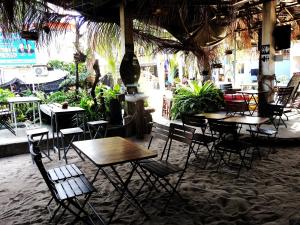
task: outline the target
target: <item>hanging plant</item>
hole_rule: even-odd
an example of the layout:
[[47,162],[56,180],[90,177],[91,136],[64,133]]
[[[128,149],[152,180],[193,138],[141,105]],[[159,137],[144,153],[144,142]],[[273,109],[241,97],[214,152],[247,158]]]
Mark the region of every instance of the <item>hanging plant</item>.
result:
[[77,63],[81,63],[85,62],[87,56],[81,52],[76,52],[74,55],[74,61]]
[[233,53],[232,49],[226,49],[225,52],[226,55],[231,55]]

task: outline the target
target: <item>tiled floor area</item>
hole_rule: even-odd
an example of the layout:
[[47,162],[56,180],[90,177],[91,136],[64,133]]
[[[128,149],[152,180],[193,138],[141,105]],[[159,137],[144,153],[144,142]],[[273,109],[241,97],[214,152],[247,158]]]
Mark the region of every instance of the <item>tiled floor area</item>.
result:
[[[293,112],[290,117],[288,121],[285,121],[287,125],[286,129],[285,126],[281,125],[278,132],[278,136],[277,137],[283,140],[285,139],[294,140],[300,140],[300,114],[295,112]],[[14,144],[19,144],[18,149],[20,147],[22,143],[27,144],[27,140],[26,133],[27,128],[25,127],[23,128],[18,128],[18,133],[16,136],[12,134],[9,130],[5,129],[1,129],[0,132],[0,151],[2,151],[3,147],[7,145],[13,146],[9,148],[14,148]],[[156,122],[164,124],[169,124],[170,122],[181,123],[181,121],[174,121],[168,120],[160,116],[162,114],[159,112],[155,112],[153,115],[153,120]],[[50,131],[51,130],[50,126],[43,123],[43,127],[47,127]],[[52,132],[50,132],[50,135],[49,137],[51,140],[52,136]],[[266,126],[270,126],[272,127],[274,125],[263,125]],[[7,147],[4,148],[7,150]],[[2,155],[0,152],[0,156]]]

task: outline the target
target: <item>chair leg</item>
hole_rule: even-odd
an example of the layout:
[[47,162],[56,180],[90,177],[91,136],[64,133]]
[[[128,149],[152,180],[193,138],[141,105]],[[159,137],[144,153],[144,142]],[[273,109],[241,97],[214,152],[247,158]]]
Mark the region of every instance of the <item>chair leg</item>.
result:
[[[171,200],[171,199],[175,193],[178,193],[179,196],[180,194],[176,191],[176,190],[183,176],[184,172],[184,170],[180,175],[175,185],[173,186],[171,186],[172,185],[168,182],[167,182],[170,186],[172,189],[172,192],[169,197],[162,211],[162,212],[166,212],[165,211],[169,204]],[[180,197],[183,199],[181,196]]]
[[239,176],[243,165],[245,165],[244,161],[246,152],[247,152],[245,148],[244,153],[242,156],[241,151],[239,154],[241,163],[240,161],[240,165],[238,170],[237,177],[238,179]]
[[[71,143],[73,142],[76,137],[77,137],[78,140],[80,140],[80,134],[75,134],[75,136],[74,134],[69,142],[67,147],[65,147],[64,138],[62,140],[63,147],[64,151],[64,155],[66,163],[67,165],[67,154],[71,147]],[[74,150],[83,161],[84,161],[86,160],[82,157],[81,152],[80,152],[76,149],[74,147]]]
[[[51,222],[55,217],[62,205],[60,203],[53,213],[54,214],[50,217],[49,222],[50,224]],[[49,208],[49,207],[48,205],[49,212],[51,212]]]
[[224,161],[224,152],[221,153],[218,149],[217,151],[219,152],[220,156],[219,162],[217,167],[217,171],[218,173],[221,163],[221,161]]
[[65,144],[64,139],[65,136],[61,133],[61,141],[64,153],[64,156],[66,164],[67,164],[67,153]]
[[46,146],[48,154],[49,158],[50,157],[50,153],[49,144],[49,134],[47,133],[46,135],[47,139]]
[[90,135],[90,139],[93,139],[92,130],[90,127],[90,125],[88,125],[88,130]]

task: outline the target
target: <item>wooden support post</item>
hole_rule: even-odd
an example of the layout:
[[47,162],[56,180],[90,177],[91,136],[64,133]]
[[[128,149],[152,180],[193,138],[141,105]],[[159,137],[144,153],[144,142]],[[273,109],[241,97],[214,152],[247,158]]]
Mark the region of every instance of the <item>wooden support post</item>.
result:
[[137,114],[136,123],[136,137],[139,139],[143,139],[144,137],[144,131],[145,133],[144,126],[145,128],[144,119],[144,101],[142,100],[140,100],[136,102],[136,110]]
[[120,9],[120,18],[121,38],[121,44],[123,56],[126,52],[134,52],[133,33],[133,21],[129,11],[127,7],[126,9],[126,5],[125,0],[121,0]]
[[259,67],[260,65],[259,72],[260,70],[258,81],[258,87],[259,91],[267,91],[267,94],[261,94],[259,97],[259,114],[263,114],[265,104],[271,100],[274,83],[275,73],[275,65],[274,60],[275,52],[273,36],[273,32],[276,22],[276,0],[271,0],[263,3],[263,8],[262,31],[262,39],[260,52]]

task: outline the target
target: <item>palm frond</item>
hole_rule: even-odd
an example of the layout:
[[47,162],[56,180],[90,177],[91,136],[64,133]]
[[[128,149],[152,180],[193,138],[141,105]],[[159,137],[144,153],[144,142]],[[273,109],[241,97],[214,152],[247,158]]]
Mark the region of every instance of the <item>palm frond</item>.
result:
[[88,31],[87,36],[92,47],[98,46],[102,47],[106,46],[119,45],[120,41],[120,29],[118,25],[114,23],[102,23],[88,22],[87,25],[87,29]]

